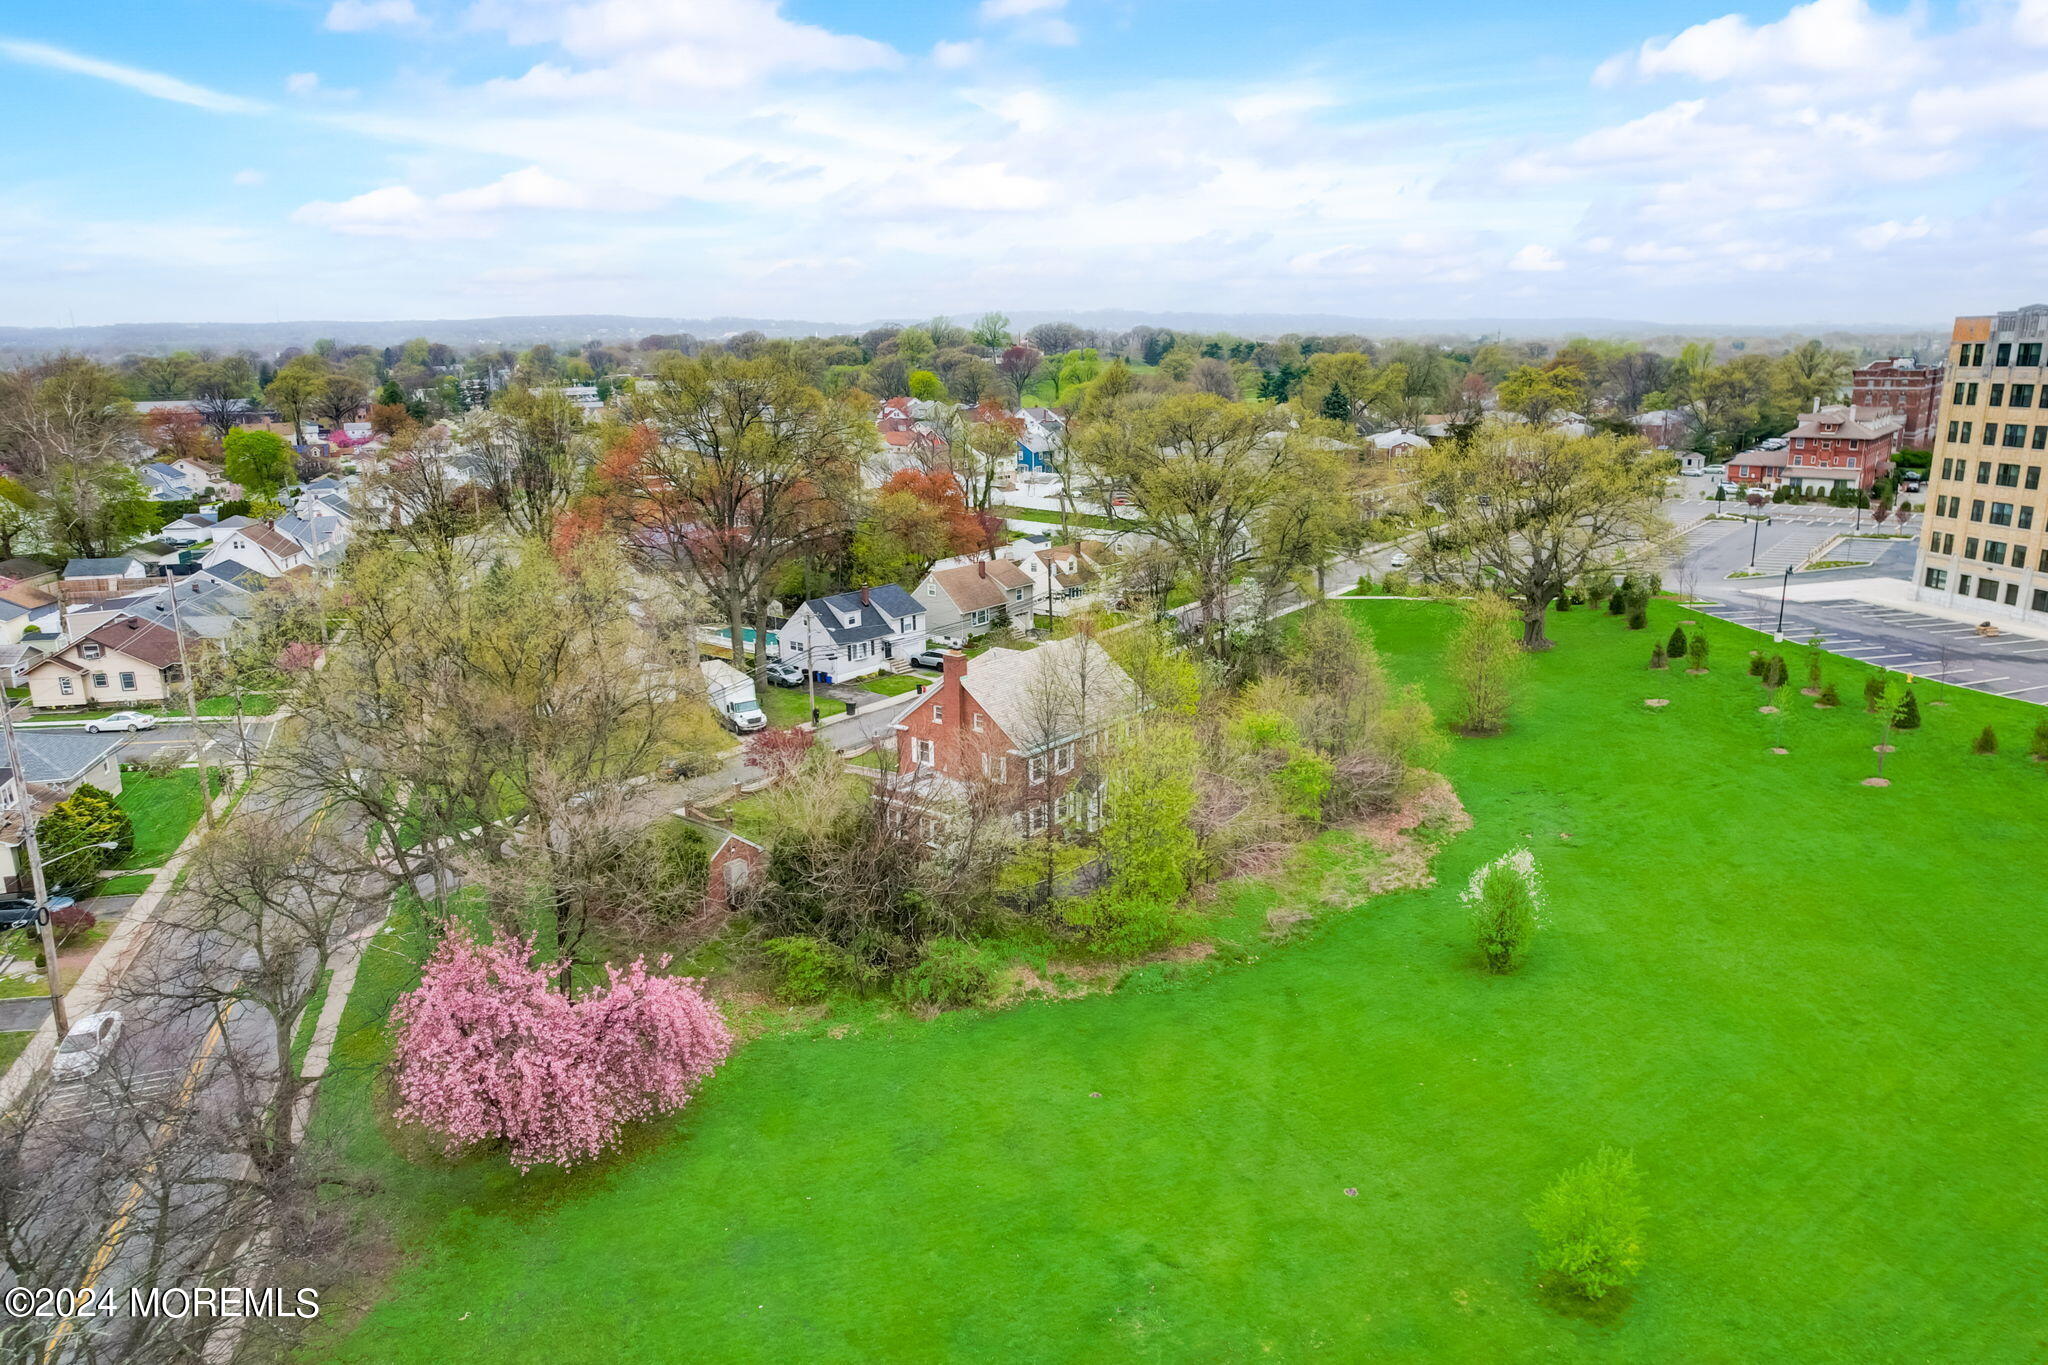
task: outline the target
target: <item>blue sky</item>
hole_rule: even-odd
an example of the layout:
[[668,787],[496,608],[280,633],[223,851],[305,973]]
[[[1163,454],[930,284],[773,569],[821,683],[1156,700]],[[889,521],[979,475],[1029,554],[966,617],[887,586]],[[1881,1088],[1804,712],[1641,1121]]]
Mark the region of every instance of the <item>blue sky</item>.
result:
[[990,308],[1323,312],[1392,317],[1603,316],[1682,322],[1933,322],[2048,297],[2048,0],[1892,6],[1833,0],[1732,12],[1722,3],[1414,4],[1154,0],[102,0],[0,10],[0,323],[442,317],[551,312],[780,316],[851,322]]

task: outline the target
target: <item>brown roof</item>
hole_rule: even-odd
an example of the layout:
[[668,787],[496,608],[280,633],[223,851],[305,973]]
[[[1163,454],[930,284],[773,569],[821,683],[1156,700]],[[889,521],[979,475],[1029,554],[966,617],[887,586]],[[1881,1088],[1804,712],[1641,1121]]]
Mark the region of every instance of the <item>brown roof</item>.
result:
[[18,606],[31,609],[49,605],[56,601],[55,597],[38,587],[19,583],[0,590],[0,598]]
[[1894,414],[1849,406],[1836,405],[1822,408],[1817,412],[1801,413],[1797,426],[1788,436],[1812,438],[1866,440],[1889,436],[1903,425],[1903,419]]
[[1007,602],[1006,591],[1031,588],[1031,579],[1013,562],[1001,559],[977,561],[973,564],[934,570],[933,575],[943,591],[960,611],[983,610],[1002,606]]
[[98,642],[105,648],[160,668],[175,664],[180,660],[176,633],[164,626],[134,617],[123,617],[103,624],[61,652],[66,655],[74,655],[80,645],[88,641]]
[[235,529],[252,543],[281,559],[290,559],[304,554],[304,548],[267,524],[260,523]]

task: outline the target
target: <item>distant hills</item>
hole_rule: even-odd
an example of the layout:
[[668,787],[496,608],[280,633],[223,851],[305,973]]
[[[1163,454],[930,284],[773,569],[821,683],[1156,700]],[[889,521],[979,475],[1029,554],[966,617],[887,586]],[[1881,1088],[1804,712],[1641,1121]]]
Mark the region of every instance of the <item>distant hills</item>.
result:
[[[856,333],[881,324],[923,321],[918,318],[839,322],[728,316],[700,318],[586,314],[362,321],[308,320],[251,323],[131,323],[77,327],[0,327],[0,354],[37,355],[69,350],[105,355],[211,348],[269,353],[328,337],[344,343],[390,346],[420,336],[455,346],[526,347],[542,342],[568,347],[588,341],[627,342],[652,334],[685,332],[710,340],[754,330],[775,338]],[[1066,312],[1031,310],[1010,312],[1013,328],[1021,331],[1045,321],[1066,321],[1105,331],[1121,331],[1141,324],[1182,331],[1225,332],[1258,339],[1286,334],[1359,334],[1373,337],[1547,339],[1583,336],[1609,339],[1827,337],[1907,341],[1946,338],[1948,324],[1705,325],[1593,317],[1400,319],[1328,314],[1190,312],[1095,309]],[[971,324],[978,314],[949,314],[956,323]]]

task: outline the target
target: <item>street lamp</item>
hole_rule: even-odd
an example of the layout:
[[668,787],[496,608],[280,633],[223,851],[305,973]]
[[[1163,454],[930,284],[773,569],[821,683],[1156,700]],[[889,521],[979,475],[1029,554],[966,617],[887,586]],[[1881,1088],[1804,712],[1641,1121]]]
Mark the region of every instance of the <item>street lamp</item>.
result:
[[1753,530],[1752,553],[1749,567],[1754,568],[1758,549],[1758,540],[1761,526],[1772,522],[1768,516],[1760,520],[1753,519]]
[[1783,630],[1786,607],[1786,598],[1788,594],[1790,578],[1793,572],[1793,567],[1789,565],[1784,569],[1781,584],[1781,598],[1780,611],[1775,634],[1778,641],[1783,639]]

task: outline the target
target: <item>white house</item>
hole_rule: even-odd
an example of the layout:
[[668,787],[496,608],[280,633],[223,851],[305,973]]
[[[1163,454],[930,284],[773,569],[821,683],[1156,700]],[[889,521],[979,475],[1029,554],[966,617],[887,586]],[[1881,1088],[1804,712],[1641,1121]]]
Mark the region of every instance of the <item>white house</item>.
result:
[[1085,605],[1101,582],[1100,563],[1109,553],[1105,544],[1097,540],[1084,540],[1072,544],[1039,548],[1018,557],[1017,563],[1033,582],[1033,597],[1039,609],[1057,617]]
[[251,523],[233,528],[220,536],[200,561],[203,568],[232,559],[269,576],[277,576],[313,563],[313,555],[305,546],[282,534],[274,527],[261,523]]
[[911,657],[927,650],[926,608],[896,584],[885,584],[803,602],[779,628],[773,653],[781,660],[793,662],[828,682],[841,682],[885,671],[904,672]]
[[1376,453],[1402,459],[1428,448],[1433,444],[1427,437],[1403,428],[1376,434],[1365,439]]

